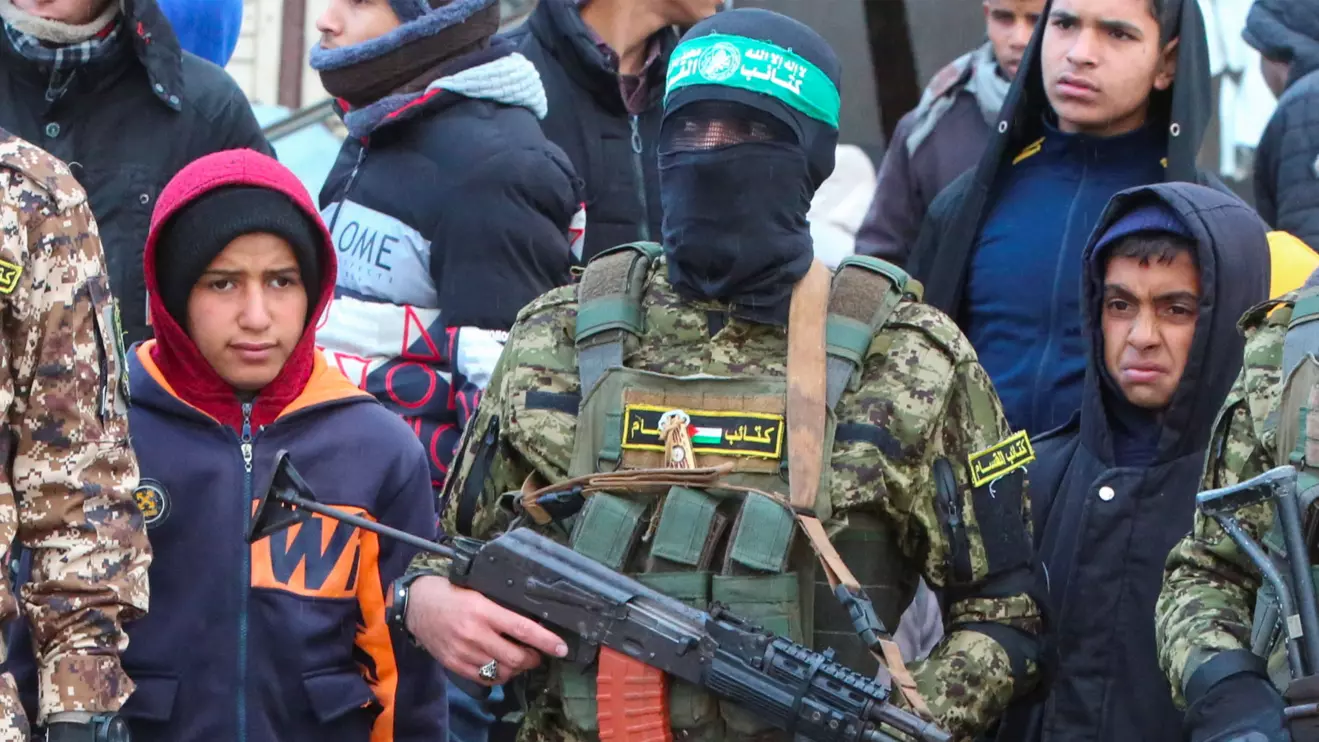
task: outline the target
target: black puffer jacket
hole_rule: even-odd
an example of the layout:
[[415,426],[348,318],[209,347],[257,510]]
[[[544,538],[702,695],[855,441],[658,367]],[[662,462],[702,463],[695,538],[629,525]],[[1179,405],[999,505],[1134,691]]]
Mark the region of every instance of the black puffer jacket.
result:
[[639,117],[628,114],[620,90],[617,72],[610,66],[580,17],[574,0],[542,0],[528,21],[507,36],[538,69],[549,101],[548,115],[540,122],[547,137],[565,151],[585,185],[587,222],[583,263],[606,248],[638,240],[659,240],[661,220],[656,149],[659,136],[665,69],[678,37],[674,31],[663,32],[661,56],[650,70],[648,107]]
[[156,196],[177,171],[201,156],[226,149],[249,148],[272,154],[245,97],[236,84],[222,69],[181,49],[176,36],[154,0],[123,0],[124,17],[119,51],[110,57],[82,67],[63,96],[51,104],[45,99],[49,74],[13,49],[6,34],[0,33],[0,127],[32,142],[65,161],[88,192],[105,251],[112,289],[120,303],[127,343],[149,338],[142,253]]
[[1254,178],[1257,211],[1273,228],[1292,233],[1319,251],[1319,5],[1312,0],[1257,0],[1250,11],[1244,38],[1268,58],[1291,60],[1291,69],[1287,88],[1261,139],[1257,150]]
[[[1157,658],[1153,607],[1161,589],[1166,555],[1191,528],[1199,480],[1215,416],[1240,369],[1244,341],[1235,324],[1248,308],[1267,297],[1269,258],[1264,226],[1249,208],[1233,196],[1185,183],[1168,183],[1118,193],[1103,214],[1086,250],[1083,301],[1089,355],[1082,409],[1067,425],[1034,440],[1038,461],[1030,468],[1030,498],[1038,560],[1047,568],[1057,667],[1050,687],[1035,698],[1011,706],[1000,725],[999,742],[1164,742],[1181,739],[1182,718]],[[1120,214],[1151,198],[1170,206],[1195,238],[1201,286],[1200,311],[1185,370],[1170,403],[1157,422],[1143,417],[1133,426],[1102,367],[1104,344],[1101,321],[1105,268],[1093,251],[1096,240]],[[1150,466],[1133,466],[1114,452],[1130,450],[1133,436],[1152,449]]]

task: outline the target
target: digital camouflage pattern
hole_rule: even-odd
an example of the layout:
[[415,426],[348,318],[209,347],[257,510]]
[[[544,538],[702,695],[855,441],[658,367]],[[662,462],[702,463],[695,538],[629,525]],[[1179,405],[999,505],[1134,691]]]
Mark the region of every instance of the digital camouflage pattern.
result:
[[[937,589],[950,583],[950,543],[936,511],[932,464],[941,455],[951,460],[962,490],[974,580],[987,575],[985,551],[971,505],[966,456],[988,447],[1009,435],[998,399],[967,340],[946,316],[922,304],[904,301],[875,339],[857,391],[844,394],[838,407],[839,423],[870,423],[892,435],[883,452],[870,442],[839,442],[833,449],[831,536],[847,528],[849,513],[873,513],[891,525],[909,565]],[[561,411],[527,408],[529,392],[580,394],[574,342],[576,287],[563,287],[542,297],[522,311],[462,446],[460,461],[446,492],[462,491],[492,416],[500,418],[500,437],[473,521],[472,536],[489,539],[509,526],[509,514],[495,503],[501,493],[518,490],[530,472],[551,483],[566,478],[574,444],[576,417]],[[647,318],[644,338],[627,340],[625,364],[630,368],[676,376],[699,374],[786,377],[787,337],[786,328],[731,320],[710,339],[706,311],[727,309],[716,302],[687,302],[678,297],[665,277],[664,261],[654,262],[643,299]],[[940,723],[959,738],[969,738],[995,720],[1015,693],[1007,652],[983,634],[957,630],[961,623],[991,622],[1013,626],[1033,636],[1041,626],[1035,602],[1023,595],[1002,599],[968,599],[950,604],[949,637],[924,664],[912,667],[920,690]],[[519,736],[523,741],[577,739],[564,723],[558,700],[544,693],[532,705]],[[456,533],[457,496],[442,504],[445,531]],[[424,557],[414,567],[445,571],[443,561]]]
[[[125,401],[119,396],[123,367],[101,245],[86,195],[64,164],[35,147],[0,130],[0,328],[0,405],[8,432],[0,441],[8,468],[0,472],[0,545],[18,543],[32,552],[32,575],[17,600],[6,575],[0,582],[0,623],[14,619],[21,612],[30,623],[40,674],[40,722],[54,713],[116,711],[134,689],[118,660],[128,641],[122,624],[145,613],[148,600],[147,570],[151,554],[142,517],[131,495],[139,473],[129,445]],[[8,675],[0,687],[0,740],[23,739],[25,723]]]
[[[1219,651],[1249,648],[1256,592],[1262,581],[1257,569],[1215,521],[1197,512],[1192,532],[1169,554],[1163,588],[1156,607],[1156,636],[1160,661],[1179,705],[1185,705],[1184,686],[1197,668]],[[1281,298],[1282,307],[1269,314],[1279,302],[1267,302],[1251,310],[1240,322],[1246,336],[1242,370],[1226,399],[1211,436],[1201,490],[1231,486],[1274,468],[1276,432],[1267,420],[1278,412],[1282,391],[1281,370],[1284,340],[1295,293]],[[1237,511],[1237,519],[1250,536],[1260,542],[1274,521],[1273,505],[1264,503]]]

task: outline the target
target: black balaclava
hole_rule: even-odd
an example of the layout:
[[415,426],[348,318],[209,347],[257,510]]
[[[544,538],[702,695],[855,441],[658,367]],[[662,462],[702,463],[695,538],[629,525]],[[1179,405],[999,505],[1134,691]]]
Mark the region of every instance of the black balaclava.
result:
[[737,9],[718,14],[692,27],[675,50],[670,61],[659,152],[659,177],[663,216],[662,231],[670,281],[679,293],[690,300],[712,299],[729,303],[733,315],[766,324],[786,324],[792,289],[809,268],[814,254],[806,215],[816,189],[832,173],[838,130],[840,64],[830,46],[809,27],[779,14],[759,9]]

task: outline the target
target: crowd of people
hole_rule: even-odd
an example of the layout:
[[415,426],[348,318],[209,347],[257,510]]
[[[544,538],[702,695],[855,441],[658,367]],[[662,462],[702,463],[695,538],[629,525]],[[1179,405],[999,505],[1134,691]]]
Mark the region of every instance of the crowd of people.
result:
[[[982,0],[987,39],[938,72],[888,142],[863,222],[825,227],[822,200],[837,164],[862,155],[839,141],[841,59],[818,32],[781,14],[705,0],[541,0],[522,26],[501,35],[498,0],[328,0],[309,59],[349,133],[317,199],[273,155],[242,92],[222,68],[234,49],[242,7],[153,0],[0,0],[0,403],[6,412],[0,539],[11,546],[0,590],[0,742],[165,740],[540,741],[617,739],[619,722],[596,702],[603,666],[566,663],[571,640],[452,581],[451,560],[313,512],[282,530],[259,529],[258,506],[288,463],[323,505],[428,539],[493,538],[513,527],[535,527],[580,554],[701,610],[716,604],[892,685],[892,701],[928,718],[958,740],[1270,742],[1310,739],[1285,708],[1319,701],[1283,671],[1284,642],[1258,569],[1195,499],[1290,462],[1312,483],[1310,411],[1319,401],[1319,338],[1306,324],[1319,313],[1319,133],[1319,7],[1305,0],[1255,0],[1244,33],[1279,101],[1256,157],[1252,207],[1196,164],[1212,110],[1204,22],[1196,0]],[[660,698],[672,736],[708,742],[787,739],[772,720],[700,688],[647,676],[636,692]],[[1264,541],[1275,515],[1267,502],[1240,511],[1244,531]],[[878,622],[867,640],[855,624],[869,610]]]

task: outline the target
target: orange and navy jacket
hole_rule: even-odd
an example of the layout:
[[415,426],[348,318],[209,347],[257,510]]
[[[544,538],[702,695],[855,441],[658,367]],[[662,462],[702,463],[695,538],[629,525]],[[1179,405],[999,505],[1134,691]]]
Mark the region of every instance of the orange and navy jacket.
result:
[[[384,616],[389,583],[403,574],[416,550],[320,515],[250,545],[245,541],[254,508],[270,484],[277,452],[283,450],[323,504],[432,539],[438,523],[426,451],[404,422],[327,365],[315,350],[313,320],[275,380],[245,401],[216,374],[158,300],[153,259],[160,225],[183,204],[211,190],[239,184],[283,192],[319,223],[312,201],[295,177],[274,160],[247,150],[210,155],[185,168],[161,193],[146,250],[145,268],[156,338],[129,351],[130,436],[143,476],[135,494],[146,521],[154,553],[149,614],[126,627],[131,641],[121,662],[138,687],[122,710],[137,742],[198,741],[438,742],[447,738],[444,675],[440,665],[409,641],[392,636]],[[322,253],[326,274],[312,318],[322,312],[333,293],[335,265],[328,234],[323,235]]]

